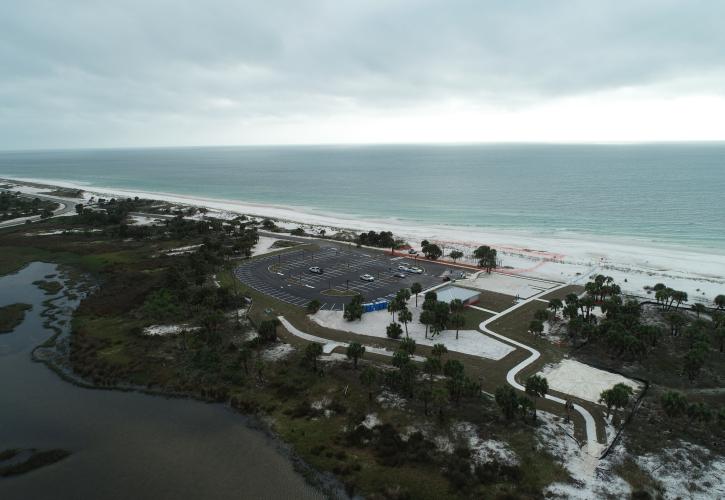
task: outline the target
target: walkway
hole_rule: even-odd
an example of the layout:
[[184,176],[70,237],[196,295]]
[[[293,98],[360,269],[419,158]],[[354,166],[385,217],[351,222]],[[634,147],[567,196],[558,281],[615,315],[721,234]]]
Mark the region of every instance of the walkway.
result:
[[[306,341],[319,343],[323,345],[323,353],[330,354],[338,347],[347,348],[349,344],[342,342],[334,341],[304,332],[298,329],[282,316],[278,316],[279,320],[288,332],[293,335]],[[393,357],[394,352],[383,348],[376,347],[365,345],[365,352],[382,356]],[[421,362],[426,361],[424,357],[413,355],[411,359],[417,362]]]
[[[527,345],[495,332],[488,328],[489,324],[518,309],[534,301],[543,301],[541,297],[571,285],[591,275],[597,268],[595,268],[568,283],[564,283],[523,300],[485,320],[479,326],[480,330],[493,337],[512,344],[529,352],[529,357],[519,363],[507,372],[507,382],[517,390],[525,391],[525,387],[516,380],[516,376],[524,369],[539,359],[541,355],[539,351]],[[605,446],[599,443],[597,435],[596,423],[591,413],[585,408],[578,404],[574,404],[574,409],[584,418],[587,444],[586,450],[587,454],[594,459],[598,459]],[[323,353],[330,354],[337,347],[347,348],[347,343],[334,341],[306,333],[298,329],[283,317],[279,316],[278,318],[284,327],[293,335],[311,342],[317,342],[323,344]],[[392,357],[394,352],[385,349],[366,346],[366,352]],[[548,394],[544,398],[563,405],[567,402],[559,397]],[[412,356],[413,360],[423,362],[424,358],[420,356]]]
[[[529,352],[530,356],[509,370],[507,374],[507,382],[516,389],[524,391],[525,387],[516,380],[516,376],[524,369],[536,361],[540,356],[540,352],[533,348],[524,344],[497,333],[488,328],[489,324],[499,319],[505,315],[535,300],[541,300],[541,296],[561,289],[571,284],[566,283],[540,293],[522,301],[514,305],[492,317],[482,322],[478,327],[484,332],[492,336],[510,343]],[[577,404],[574,404],[574,409],[584,418],[586,430],[587,446],[587,453],[593,457],[598,458],[603,450],[604,446],[600,444],[597,438],[596,424],[594,418],[589,411]],[[565,400],[556,396],[546,394],[545,399],[561,404],[566,404]],[[577,281],[582,278],[578,276]]]

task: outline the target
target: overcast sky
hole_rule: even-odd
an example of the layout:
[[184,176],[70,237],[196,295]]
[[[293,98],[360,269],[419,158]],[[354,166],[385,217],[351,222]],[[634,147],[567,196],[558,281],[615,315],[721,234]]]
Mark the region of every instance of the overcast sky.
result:
[[315,0],[195,0],[3,0],[0,4],[0,149],[247,144],[404,142],[588,141],[725,140],[725,2],[718,0],[535,1]]

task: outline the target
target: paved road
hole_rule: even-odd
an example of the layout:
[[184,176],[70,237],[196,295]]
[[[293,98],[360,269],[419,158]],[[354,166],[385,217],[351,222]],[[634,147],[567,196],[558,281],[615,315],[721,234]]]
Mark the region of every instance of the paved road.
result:
[[[39,198],[39,199],[58,203],[59,207],[53,212],[53,217],[66,215],[75,212],[75,204],[81,202],[81,200],[74,200],[47,195],[31,194],[22,194],[20,195],[29,198]],[[0,222],[0,229],[3,228],[12,227],[25,224],[26,220],[35,221],[40,220],[41,216],[33,216],[31,217],[25,217],[18,219],[14,219]]]

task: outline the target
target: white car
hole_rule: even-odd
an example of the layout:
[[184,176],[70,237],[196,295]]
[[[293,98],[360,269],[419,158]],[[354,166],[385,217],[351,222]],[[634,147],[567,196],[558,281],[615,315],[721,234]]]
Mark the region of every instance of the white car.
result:
[[415,266],[411,266],[408,270],[408,272],[414,273],[417,274],[421,274],[423,273],[423,269],[420,268]]
[[323,270],[319,267],[315,266],[309,268],[309,272],[316,274],[323,274]]
[[399,265],[397,269],[400,271],[406,272],[410,272],[411,268],[405,265]]
[[375,278],[372,275],[368,274],[364,274],[360,276],[360,279],[364,281],[370,282],[374,281]]

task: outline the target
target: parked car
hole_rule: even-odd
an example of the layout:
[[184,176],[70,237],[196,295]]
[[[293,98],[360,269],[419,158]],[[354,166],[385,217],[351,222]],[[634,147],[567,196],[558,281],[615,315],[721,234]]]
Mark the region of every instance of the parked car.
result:
[[372,275],[368,274],[364,274],[360,276],[360,279],[364,281],[370,282],[374,281],[375,278]]
[[408,254],[414,255],[418,254],[418,251],[412,248],[408,250]]
[[317,266],[314,266],[309,268],[309,272],[316,274],[323,274],[323,269]]
[[398,268],[399,271],[406,272],[410,272],[410,267],[405,265],[399,265]]
[[405,272],[400,271],[395,273],[394,272],[394,277],[400,278],[404,278],[408,276],[407,275]]
[[416,274],[421,274],[423,273],[423,269],[420,268],[415,266],[411,266],[410,268],[409,266],[408,272],[410,272]]

